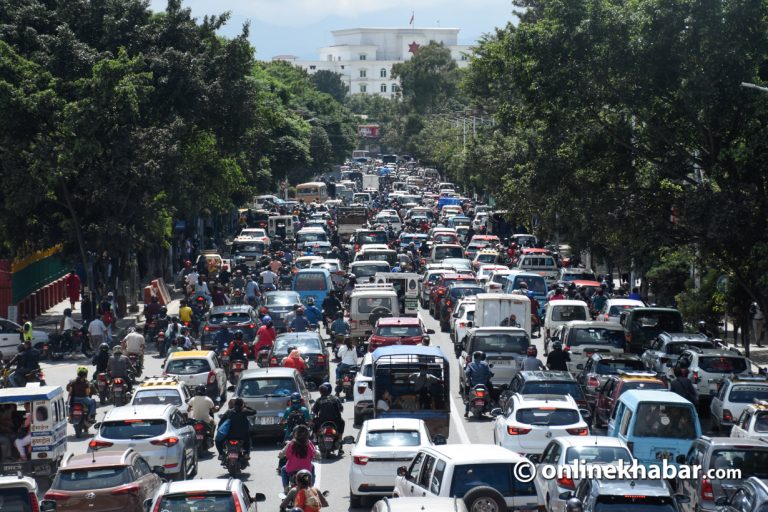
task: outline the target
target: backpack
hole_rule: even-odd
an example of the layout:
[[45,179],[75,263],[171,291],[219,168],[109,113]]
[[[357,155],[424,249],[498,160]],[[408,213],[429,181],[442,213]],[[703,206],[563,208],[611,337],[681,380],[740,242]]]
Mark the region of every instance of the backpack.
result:
[[317,406],[317,417],[323,421],[338,418],[340,414],[338,405],[335,399],[329,396],[325,397],[322,397],[316,402]]
[[286,419],[286,428],[288,432],[292,432],[295,427],[299,425],[306,425],[307,423],[304,417],[304,412],[300,409],[293,409],[289,414]]
[[220,424],[216,432],[215,440],[220,442],[225,440],[228,434],[230,429],[231,423],[230,419],[226,419],[225,421]]

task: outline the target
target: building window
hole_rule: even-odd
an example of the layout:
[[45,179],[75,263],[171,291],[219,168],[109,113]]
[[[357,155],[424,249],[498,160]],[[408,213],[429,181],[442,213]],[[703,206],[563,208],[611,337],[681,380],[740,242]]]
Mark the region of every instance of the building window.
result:
[[383,68],[380,71],[380,77],[382,78],[386,78],[387,76],[387,70]]
[[342,65],[340,66],[343,71],[345,68],[345,67],[346,66]]
[[328,62],[329,61],[333,61],[333,56],[329,54],[327,57]]
[[366,60],[366,54],[360,54],[359,56],[359,60],[364,61]]
[[461,56],[461,60],[463,61],[467,61],[468,60],[468,56],[466,54],[462,54]]
[[360,78],[366,78],[367,76],[367,70],[365,69],[360,69],[359,74]]
[[387,85],[385,84],[381,84],[380,89],[380,90],[382,93],[386,93],[387,91]]
[[392,84],[391,89],[393,93],[395,93],[399,92],[400,89],[398,84]]
[[367,86],[365,84],[361,84],[359,87],[361,93],[366,93],[367,91]]
[[316,66],[315,65],[311,65],[309,66],[310,70],[315,70],[316,68]]

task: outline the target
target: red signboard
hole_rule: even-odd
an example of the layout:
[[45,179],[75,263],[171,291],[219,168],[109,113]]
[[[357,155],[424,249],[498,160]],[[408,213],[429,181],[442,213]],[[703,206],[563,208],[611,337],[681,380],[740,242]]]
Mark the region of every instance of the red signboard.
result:
[[378,138],[379,134],[379,125],[373,124],[367,125],[358,125],[358,136],[365,138]]

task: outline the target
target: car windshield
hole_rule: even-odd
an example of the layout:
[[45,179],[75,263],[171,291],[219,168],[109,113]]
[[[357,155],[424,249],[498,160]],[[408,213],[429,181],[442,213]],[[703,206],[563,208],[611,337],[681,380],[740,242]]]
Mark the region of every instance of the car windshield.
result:
[[527,395],[540,394],[565,395],[570,395],[576,400],[584,400],[584,394],[577,382],[556,382],[532,381],[526,383],[521,390],[521,394]]
[[169,374],[186,375],[192,375],[210,372],[211,368],[208,361],[202,358],[197,359],[172,359],[168,364],[165,372]]
[[569,447],[566,452],[565,459],[565,464],[570,465],[578,461],[585,464],[592,463],[609,463],[613,464],[623,460],[626,463],[631,463],[633,458],[628,449],[621,447],[591,446],[582,446],[578,447]]
[[249,315],[245,312],[225,312],[223,313],[217,313],[209,315],[208,323],[212,325],[219,325],[225,323],[246,323],[251,320]]
[[323,241],[327,241],[327,235],[323,232],[315,232],[297,233],[297,242],[300,243],[314,242]]
[[523,354],[529,345],[529,340],[524,333],[517,334],[505,333],[494,333],[492,334],[484,334],[476,336],[473,342],[473,351],[494,352],[511,352]]
[[240,510],[240,506],[236,506],[231,492],[223,493],[212,493],[208,491],[203,491],[195,492],[190,492],[178,495],[164,495],[160,503],[156,508],[164,512],[235,512]]
[[384,262],[374,262],[361,265],[354,265],[350,271],[357,277],[358,281],[362,278],[367,278],[373,276],[378,272],[389,272],[390,268],[388,263]]
[[622,311],[628,311],[641,306],[639,305],[614,305],[610,307],[609,312],[608,311],[609,316],[620,316]]
[[520,288],[521,283],[526,283],[529,291],[533,291],[537,295],[543,295],[547,293],[547,288],[546,281],[542,277],[538,276],[515,276],[515,288]]
[[753,476],[762,479],[768,478],[768,449],[757,447],[745,447],[733,448],[729,447],[722,450],[715,450],[712,455],[710,465],[713,469],[738,469],[741,473],[739,480],[745,480]]
[[308,272],[298,274],[294,282],[293,289],[297,291],[323,291],[327,290],[326,274],[319,272]]
[[523,483],[515,480],[512,474],[513,463],[478,463],[458,465],[454,468],[453,479],[449,496],[463,496],[472,489],[481,486],[493,487],[505,497],[518,496],[536,496],[536,489],[533,482]]
[[694,415],[693,410],[690,406],[653,403],[641,403],[637,410],[634,436],[639,437],[652,437],[682,439],[694,439],[698,436],[695,424],[698,420]]
[[261,378],[245,379],[241,381],[238,387],[237,396],[244,398],[249,398],[275,395],[276,396],[288,396],[293,392],[297,391],[294,379],[289,377],[271,377],[269,378]]
[[141,439],[155,437],[161,435],[166,432],[167,424],[166,420],[162,419],[143,420],[139,419],[128,419],[130,420],[112,421],[105,421],[102,425],[99,431],[99,436],[108,439]]
[[[115,487],[130,483],[134,480],[127,467],[121,466],[116,467],[94,468],[87,468],[71,470],[63,470],[59,472],[50,488],[57,490],[70,491],[82,491]],[[2,510],[6,510],[5,503]]]
[[753,402],[755,399],[762,400],[768,400],[768,386],[753,385],[755,386],[734,386],[731,390],[728,399],[728,401],[736,403],[744,403],[748,404]]
[[265,304],[267,307],[272,306],[291,306],[295,304],[300,304],[301,302],[298,295],[290,294],[266,294],[266,302]]
[[24,487],[8,487],[4,488],[0,488],[0,503],[2,503],[2,508],[3,512],[32,512],[32,509],[29,491]]
[[396,256],[395,253],[387,251],[367,251],[360,256],[367,261],[390,261],[390,259],[394,260]]
[[422,336],[423,332],[420,326],[411,326],[389,325],[385,325],[383,326],[379,326],[376,333],[377,336],[390,337],[411,337]]
[[587,308],[583,306],[559,305],[552,304],[552,320],[559,322],[577,321],[582,320],[587,320]]
[[624,334],[622,330],[617,329],[599,328],[591,328],[571,328],[568,336],[567,345],[572,346],[588,345],[591,346],[606,346],[621,347],[624,340]]
[[419,446],[421,442],[419,431],[405,431],[383,430],[381,431],[368,431],[366,438],[366,446],[373,447],[384,447]]
[[592,273],[574,273],[568,272],[563,275],[562,280],[568,282],[576,280],[581,280],[596,281],[596,276]]
[[478,255],[477,254],[476,261],[483,263],[492,263],[496,261],[497,255],[495,254],[490,254],[482,253]]
[[579,422],[581,417],[578,411],[571,409],[561,409],[553,407],[541,407],[539,408],[527,408],[517,410],[516,417],[516,421],[522,423],[530,425],[553,426],[571,425]]
[[132,402],[133,405],[171,405],[178,406],[182,405],[182,399],[178,391],[173,389],[151,389],[145,390],[139,389],[136,394]]
[[485,292],[484,288],[476,287],[453,287],[450,292],[450,296],[458,299],[465,297],[474,296],[481,293]]
[[[672,497],[637,496],[633,495],[622,496],[610,495],[599,496],[595,505],[594,512],[676,512],[678,508],[674,505]],[[633,488],[628,487],[627,492],[634,493]]]
[[[436,247],[434,254],[434,259],[438,261],[448,258],[462,258],[462,247]],[[450,235],[453,236],[455,239],[455,235]]]
[[683,332],[684,328],[681,315],[675,312],[645,311],[636,315],[634,319],[636,328],[640,328],[651,329],[669,332]]
[[377,298],[362,298],[358,299],[357,304],[358,313],[366,314],[371,313],[374,309],[379,308],[385,308],[392,311],[392,298]]
[[370,232],[364,232],[358,233],[356,238],[357,244],[361,245],[368,244],[387,244],[388,240],[386,232],[382,231],[372,231]]
[[691,347],[697,347],[703,349],[712,349],[717,348],[710,342],[681,342],[677,343],[671,343],[667,344],[666,349],[667,354],[675,355],[679,355],[685,350]]
[[700,357],[698,366],[702,371],[710,373],[741,373],[746,371],[748,367],[746,358],[732,357],[714,356],[716,357]]
[[276,339],[274,347],[274,352],[279,353],[287,353],[288,347],[294,347],[298,349],[302,352],[308,351],[313,352],[322,352],[323,350],[322,343],[314,336],[292,336],[281,336]]
[[620,370],[633,371],[642,371],[646,369],[642,361],[636,360],[627,360],[605,359],[598,362],[595,370],[598,375],[616,375]]

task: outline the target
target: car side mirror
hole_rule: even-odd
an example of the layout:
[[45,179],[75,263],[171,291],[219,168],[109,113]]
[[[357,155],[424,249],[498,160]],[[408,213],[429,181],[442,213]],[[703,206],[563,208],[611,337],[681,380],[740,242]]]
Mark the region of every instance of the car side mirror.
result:
[[94,424],[93,427],[94,430],[99,430],[101,426],[101,422],[98,422]]
[[579,409],[579,411],[581,415],[584,420],[588,420],[591,416],[591,414],[589,410],[587,409]]
[[437,332],[433,329],[427,329],[427,334],[431,335],[436,333]]
[[447,444],[447,440],[445,436],[438,434],[436,434],[433,438],[433,443],[436,445],[443,445]]
[[[54,500],[43,500],[40,505],[40,512],[54,512],[57,506],[57,502]],[[145,504],[145,510],[149,510],[149,509]],[[151,504],[151,500],[147,500]]]
[[734,347],[730,347],[729,350],[730,351],[738,355],[742,355],[741,351],[738,349]]
[[306,384],[308,390],[311,391],[316,391],[317,389],[317,385],[313,382],[311,381]]
[[503,413],[502,409],[500,408],[495,408],[491,410],[490,414],[495,417],[501,416]]
[[[728,497],[726,496],[720,496],[715,499],[715,505],[718,506],[727,506],[728,502]],[[682,495],[675,495],[676,500],[681,503],[680,498],[684,498],[686,499],[685,503],[687,503],[691,500],[686,496]]]
[[369,335],[368,336],[372,335],[372,331],[365,331],[365,335]]
[[541,455],[539,454],[532,454],[527,456],[528,459],[535,464],[539,463],[541,459]]
[[430,336],[424,336],[423,335],[422,340],[424,343],[429,343],[431,340]]
[[408,471],[406,466],[399,466],[397,470],[397,476],[406,477],[406,479],[408,475]]
[[558,496],[559,499],[565,501],[570,500],[574,495],[575,494],[571,491],[567,491],[560,493]]
[[266,498],[265,494],[261,493],[256,493],[252,496],[251,497],[251,501],[256,502],[265,502]]
[[466,324],[467,328],[472,328],[474,326],[474,322],[472,321],[468,321]]
[[334,343],[333,341],[329,341],[324,345],[328,348],[333,348],[335,344]]
[[162,466],[153,466],[151,471],[159,476],[164,477],[166,473],[164,467]]
[[346,436],[342,439],[342,443],[345,444],[353,444],[355,443],[355,439],[354,436]]

